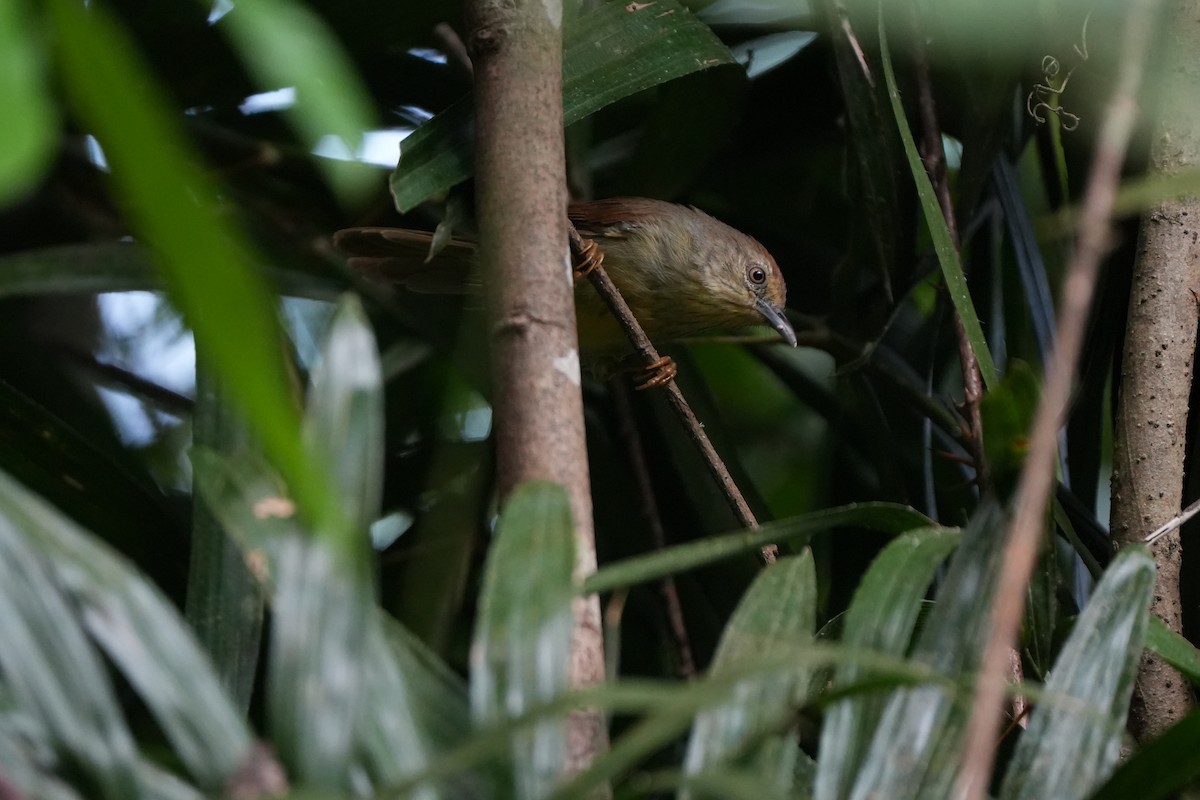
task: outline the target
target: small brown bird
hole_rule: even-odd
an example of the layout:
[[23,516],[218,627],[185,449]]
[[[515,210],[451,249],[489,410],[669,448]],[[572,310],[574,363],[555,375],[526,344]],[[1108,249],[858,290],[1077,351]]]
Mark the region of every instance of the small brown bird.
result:
[[[755,240],[696,209],[667,202],[638,198],[616,198],[570,204],[567,214],[582,237],[597,241],[604,253],[604,267],[650,338],[659,344],[709,332],[731,330],[766,322],[794,347],[796,336],[784,313],[786,286],[773,257]],[[426,293],[464,293],[471,289],[470,272],[475,262],[475,243],[456,239],[426,263],[431,233],[393,228],[352,228],[336,232],[333,242],[350,257],[350,266],[371,279]],[[575,291],[580,348],[587,361],[602,362],[628,353],[631,347],[614,317],[587,281],[580,281]]]

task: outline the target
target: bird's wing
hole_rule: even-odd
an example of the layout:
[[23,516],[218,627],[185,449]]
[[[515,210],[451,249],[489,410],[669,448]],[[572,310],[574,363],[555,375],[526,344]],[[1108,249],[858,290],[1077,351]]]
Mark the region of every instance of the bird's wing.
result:
[[338,249],[349,256],[347,265],[369,280],[380,283],[400,286],[414,292],[436,294],[462,294],[471,290],[470,274],[475,262],[475,243],[462,240],[452,240],[433,257],[429,257],[433,234],[424,231],[379,227],[361,227],[341,230],[334,234],[333,240]]
[[671,203],[643,198],[609,198],[607,199],[571,203],[568,208],[568,217],[581,235],[590,237],[623,238],[670,212]]

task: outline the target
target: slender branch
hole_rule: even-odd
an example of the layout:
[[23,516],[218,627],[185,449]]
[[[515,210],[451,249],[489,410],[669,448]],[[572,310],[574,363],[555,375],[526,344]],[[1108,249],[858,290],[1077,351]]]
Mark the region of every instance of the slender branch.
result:
[[[650,528],[653,546],[658,551],[666,548],[666,539],[645,456],[644,448],[635,424],[627,384],[619,380],[610,381],[617,411],[619,433],[625,441],[634,482],[637,487],[642,506],[642,514]],[[683,679],[689,681],[695,678],[696,670],[695,663],[674,576],[669,574],[659,584],[659,591],[676,653],[678,674]]]
[[1048,503],[1053,486],[1057,436],[1082,347],[1084,330],[1096,283],[1100,260],[1108,250],[1112,212],[1122,165],[1136,116],[1136,102],[1151,25],[1158,0],[1138,0],[1129,4],[1116,88],[1099,133],[1093,162],[1085,192],[1076,251],[1065,275],[1055,348],[1046,371],[1046,381],[1033,426],[1029,453],[1019,480],[1015,512],[1008,535],[979,676],[975,690],[962,767],[953,797],[975,800],[986,797],[995,751],[995,738],[1001,711],[1009,649],[1014,645],[1023,611],[1026,591],[1037,557]]
[[[737,486],[673,379],[662,385],[670,404],[680,418],[713,477],[742,526],[749,529],[758,528],[757,521]],[[661,357],[600,263],[601,259],[596,257],[587,275],[595,290],[608,305],[636,351],[648,367],[663,363]],[[592,246],[600,253],[599,245],[592,241],[585,243],[573,226],[568,222],[568,235],[577,255],[581,255]],[[762,558],[767,563],[774,563],[779,549],[774,545],[767,545],[762,550]]]
[[[921,122],[923,161],[936,195],[956,253],[961,253],[961,243],[954,206],[947,177],[947,169],[941,131],[938,122],[927,53],[916,4],[912,8],[914,64],[918,91],[918,108]],[[975,465],[977,482],[982,490],[991,482],[984,452],[982,423],[980,405],[984,390],[979,364],[960,317],[956,312],[954,319],[964,390],[964,413],[968,423],[968,444]]]

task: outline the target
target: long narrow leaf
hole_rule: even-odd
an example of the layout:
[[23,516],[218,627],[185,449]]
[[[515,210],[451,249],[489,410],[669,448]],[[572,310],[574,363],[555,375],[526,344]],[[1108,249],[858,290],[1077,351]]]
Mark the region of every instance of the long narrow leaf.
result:
[[[967,715],[963,700],[940,686],[921,686],[897,690],[888,702],[849,797],[858,800],[884,796],[896,800],[945,796],[954,777]],[[982,650],[1003,541],[1003,515],[995,503],[987,500],[975,513],[951,564],[928,621],[910,658],[948,677],[957,677],[974,670]]]
[[[476,721],[491,722],[521,713],[562,693],[566,689],[572,630],[572,603],[575,595],[573,529],[568,498],[562,486],[546,482],[531,482],[517,486],[503,510],[486,568],[478,620],[471,651],[471,705]],[[544,798],[558,781],[566,762],[565,731],[561,719],[544,720],[531,732],[515,737],[512,745],[517,797]]]
[[[185,614],[196,636],[211,657],[223,684],[242,712],[248,710],[259,661],[263,624],[263,593],[258,581],[248,569],[239,544],[229,535],[203,498],[203,494],[193,477],[193,520]],[[193,417],[193,444],[231,454],[246,446],[247,438],[245,428],[222,397],[215,381],[208,370],[200,366],[196,372],[196,402]]]
[[[815,624],[817,585],[811,550],[799,556],[783,559],[762,572],[749,589],[725,629],[710,672],[719,676],[735,667],[739,660],[801,646],[811,641]],[[791,672],[785,671],[742,682],[734,689],[729,702],[697,715],[684,759],[684,773],[692,777],[719,766],[733,755],[738,755],[753,740],[778,727],[785,717],[794,712],[795,704],[809,690],[813,673],[811,668],[799,667]],[[760,745],[757,760],[761,771],[780,793],[789,791],[799,745],[793,732],[773,737]],[[691,796],[686,790],[680,797]]]
[[649,581],[756,550],[769,543],[804,544],[813,534],[839,527],[859,528],[893,534],[931,525],[932,521],[911,507],[885,502],[870,502],[839,507],[765,524],[758,529],[717,536],[618,562],[602,569],[585,580],[581,593],[589,594]]
[[1187,640],[1167,627],[1156,615],[1150,615],[1149,624],[1146,635],[1146,648],[1179,671],[1195,685],[1200,685],[1200,651]]
[[0,474],[0,613],[0,673],[14,706],[36,721],[45,731],[47,740],[61,758],[74,764],[103,797],[113,800],[137,796],[134,746],[102,662],[89,643],[74,612],[60,590],[47,559],[36,552],[23,537],[26,508],[35,501],[21,493],[8,477]]
[[370,585],[363,570],[337,554],[327,543],[307,537],[290,537],[274,546],[275,587],[267,701],[272,738],[282,759],[304,783],[326,789],[348,789],[354,763],[355,728],[366,679],[364,658],[372,610]]
[[1120,766],[1107,783],[1091,796],[1089,800],[1127,800],[1135,797],[1139,800],[1162,800],[1179,796],[1177,792],[1200,779],[1200,760],[1195,756],[1200,747],[1200,712],[1193,712],[1178,723],[1146,744]]
[[382,374],[375,340],[360,302],[352,295],[346,295],[338,304],[321,350],[321,357],[311,376],[305,424],[306,443],[313,454],[330,466],[330,477],[339,490],[343,506],[355,532],[365,530],[379,515],[382,491],[384,427]]
[[42,37],[36,33],[29,17],[31,4],[18,0],[0,0],[0,108],[4,109],[5,123],[0,126],[0,207],[29,190],[41,176],[49,164],[55,148],[57,120],[46,81]]
[[[842,642],[846,645],[901,656],[906,652],[927,589],[936,569],[961,540],[960,534],[955,530],[931,528],[911,531],[898,537],[879,554],[862,580],[846,615]],[[833,800],[844,797],[856,775],[883,710],[883,697],[864,696],[848,698],[836,704],[827,712],[822,729],[814,790],[816,800]],[[853,685],[867,673],[857,664],[846,664],[836,671],[833,688]]]
[[[336,137],[349,157],[359,150],[364,133],[373,126],[370,100],[357,72],[335,36],[314,12],[295,0],[240,0],[231,12],[221,19],[221,27],[228,30],[243,59],[263,89],[294,87],[297,101],[286,111],[291,123],[311,149],[325,136]],[[318,161],[335,189],[347,200],[356,199],[373,186],[377,173],[349,159],[324,158]]]
[[160,87],[150,78],[152,71],[142,64],[127,36],[101,4],[82,5],[69,0],[49,2],[64,77],[73,105],[104,148],[115,190],[139,238],[154,251],[166,288],[196,335],[198,350],[225,382],[231,397],[246,411],[249,424],[262,441],[269,456],[294,489],[297,504],[322,533],[345,525],[332,493],[301,447],[299,417],[282,364],[279,332],[269,291],[251,260],[249,244],[221,211],[217,192],[192,159]]
[[1107,570],[1087,606],[1080,615],[1045,684],[1042,701],[1035,710],[1010,762],[1000,794],[1001,800],[1039,800],[1050,797],[1065,800],[1084,797],[1113,770],[1119,757],[1122,736],[1147,626],[1147,612],[1154,586],[1155,562],[1143,548],[1124,548]]
[[71,522],[8,479],[0,476],[0,506],[9,522],[19,528],[27,540],[51,560],[55,577],[79,610],[85,626],[152,711],[180,759],[201,785],[215,789],[223,786],[248,755],[253,741],[249,730],[225,694],[210,665],[171,603],[121,558],[87,536]]
[[990,388],[999,377],[972,301],[962,267],[932,185],[919,154],[902,105],[890,57],[881,5],[879,17],[879,34],[882,65],[894,115],[927,224],[950,296],[976,357],[984,383]]

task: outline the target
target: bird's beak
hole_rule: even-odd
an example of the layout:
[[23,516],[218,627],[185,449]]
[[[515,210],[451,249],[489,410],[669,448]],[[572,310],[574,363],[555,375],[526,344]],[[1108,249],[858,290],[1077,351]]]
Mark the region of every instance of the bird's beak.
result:
[[758,298],[755,304],[756,309],[775,330],[793,347],[797,347],[797,339],[792,326],[786,318],[781,310],[775,308],[764,299]]

